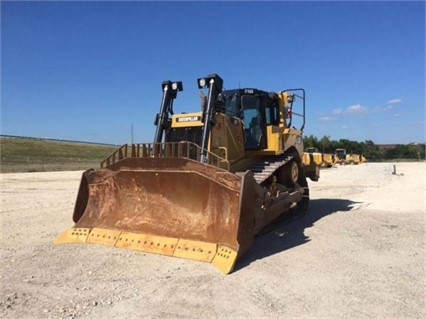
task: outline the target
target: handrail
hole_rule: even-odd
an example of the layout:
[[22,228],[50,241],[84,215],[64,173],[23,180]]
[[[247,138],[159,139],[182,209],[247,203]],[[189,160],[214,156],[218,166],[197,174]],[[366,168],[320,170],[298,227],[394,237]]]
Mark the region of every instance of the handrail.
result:
[[[125,158],[185,158],[200,161],[202,152],[201,147],[194,143],[186,141],[182,141],[180,142],[152,143],[130,144],[124,144],[101,162],[99,167],[104,168],[114,164]],[[212,165],[229,170],[230,165],[228,160],[219,156],[213,152],[206,151],[206,164]]]

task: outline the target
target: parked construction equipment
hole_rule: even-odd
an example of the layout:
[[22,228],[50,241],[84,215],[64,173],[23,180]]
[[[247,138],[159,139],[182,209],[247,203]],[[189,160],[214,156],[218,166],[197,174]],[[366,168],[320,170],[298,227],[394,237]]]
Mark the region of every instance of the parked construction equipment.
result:
[[316,148],[312,147],[309,147],[304,150],[304,155],[303,160],[304,158],[304,163],[307,161],[314,161],[319,167],[323,168],[327,168],[332,166],[333,164],[333,159],[327,160],[324,153],[319,152]]
[[354,164],[356,165],[367,162],[366,161],[366,158],[361,154],[355,154],[349,153],[351,154],[346,154],[346,163],[349,164]]
[[84,242],[101,244],[203,261],[212,263],[224,273],[231,273],[237,259],[251,246],[255,236],[267,225],[275,221],[281,215],[291,212],[303,213],[308,208],[309,192],[307,177],[316,182],[319,177],[319,166],[313,161],[302,162],[303,154],[303,143],[302,134],[305,123],[305,91],[301,89],[284,90],[274,93],[252,88],[228,90],[222,90],[223,81],[216,73],[197,80],[199,89],[208,89],[207,95],[202,95],[202,112],[173,114],[173,102],[183,87],[181,82],[163,81],[162,86],[163,94],[160,110],[155,119],[156,131],[153,143],[124,145],[100,163],[101,168],[84,172],[81,181],[73,217],[75,225],[58,236],[56,243]]
[[334,154],[326,153],[324,153],[323,156],[323,160],[325,164],[326,167],[332,167],[336,162],[336,158]]

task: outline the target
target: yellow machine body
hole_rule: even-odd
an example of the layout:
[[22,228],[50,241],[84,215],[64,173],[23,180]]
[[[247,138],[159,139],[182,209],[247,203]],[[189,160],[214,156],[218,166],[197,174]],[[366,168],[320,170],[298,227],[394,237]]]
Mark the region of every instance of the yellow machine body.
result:
[[[167,81],[163,82],[163,99],[160,111],[156,119],[157,130],[154,143],[124,145],[103,161],[99,169],[83,172],[73,216],[74,226],[66,230],[56,238],[55,243],[92,243],[208,262],[213,264],[224,273],[231,272],[237,259],[248,250],[257,234],[278,217],[293,210],[306,211],[310,194],[305,177],[316,181],[319,177],[319,170],[315,160],[304,163],[302,131],[304,123],[300,129],[289,128],[289,121],[295,96],[287,91],[276,93],[271,97],[265,92],[252,89],[221,92],[220,77],[215,75],[207,79],[209,95],[203,106],[203,111],[168,115],[180,86]],[[263,116],[263,122],[256,127],[261,133],[257,132],[248,124],[248,117],[252,113],[251,123]],[[234,113],[226,108],[234,101]],[[247,143],[253,137],[252,144]]]

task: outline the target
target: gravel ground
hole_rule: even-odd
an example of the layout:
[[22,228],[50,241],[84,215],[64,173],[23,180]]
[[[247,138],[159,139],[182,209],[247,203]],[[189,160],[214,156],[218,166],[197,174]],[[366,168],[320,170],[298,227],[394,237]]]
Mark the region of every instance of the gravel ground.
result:
[[[52,240],[63,230],[72,226],[72,212],[82,172],[0,174],[1,190],[1,267],[0,318],[250,318],[426,318],[425,301],[425,250],[426,162],[418,163],[369,163],[356,166],[343,166],[322,170],[319,183],[310,182],[311,203],[307,215],[257,239],[247,254],[238,261],[234,272],[224,276],[211,264],[90,244],[53,245]],[[392,174],[394,164],[397,174]]]

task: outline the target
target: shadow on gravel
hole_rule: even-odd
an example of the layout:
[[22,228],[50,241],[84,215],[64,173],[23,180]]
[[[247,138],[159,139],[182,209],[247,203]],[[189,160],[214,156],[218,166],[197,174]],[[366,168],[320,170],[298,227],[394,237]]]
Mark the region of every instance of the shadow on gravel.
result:
[[284,216],[277,221],[278,226],[267,233],[256,238],[253,244],[247,252],[237,262],[234,271],[235,272],[247,266],[253,261],[267,257],[283,251],[303,244],[311,240],[309,237],[305,236],[304,229],[314,226],[315,222],[326,216],[339,212],[346,212],[352,210],[354,206],[360,203],[349,200],[339,199],[315,199],[310,201],[308,210],[306,214],[296,216],[292,215],[288,216]]

